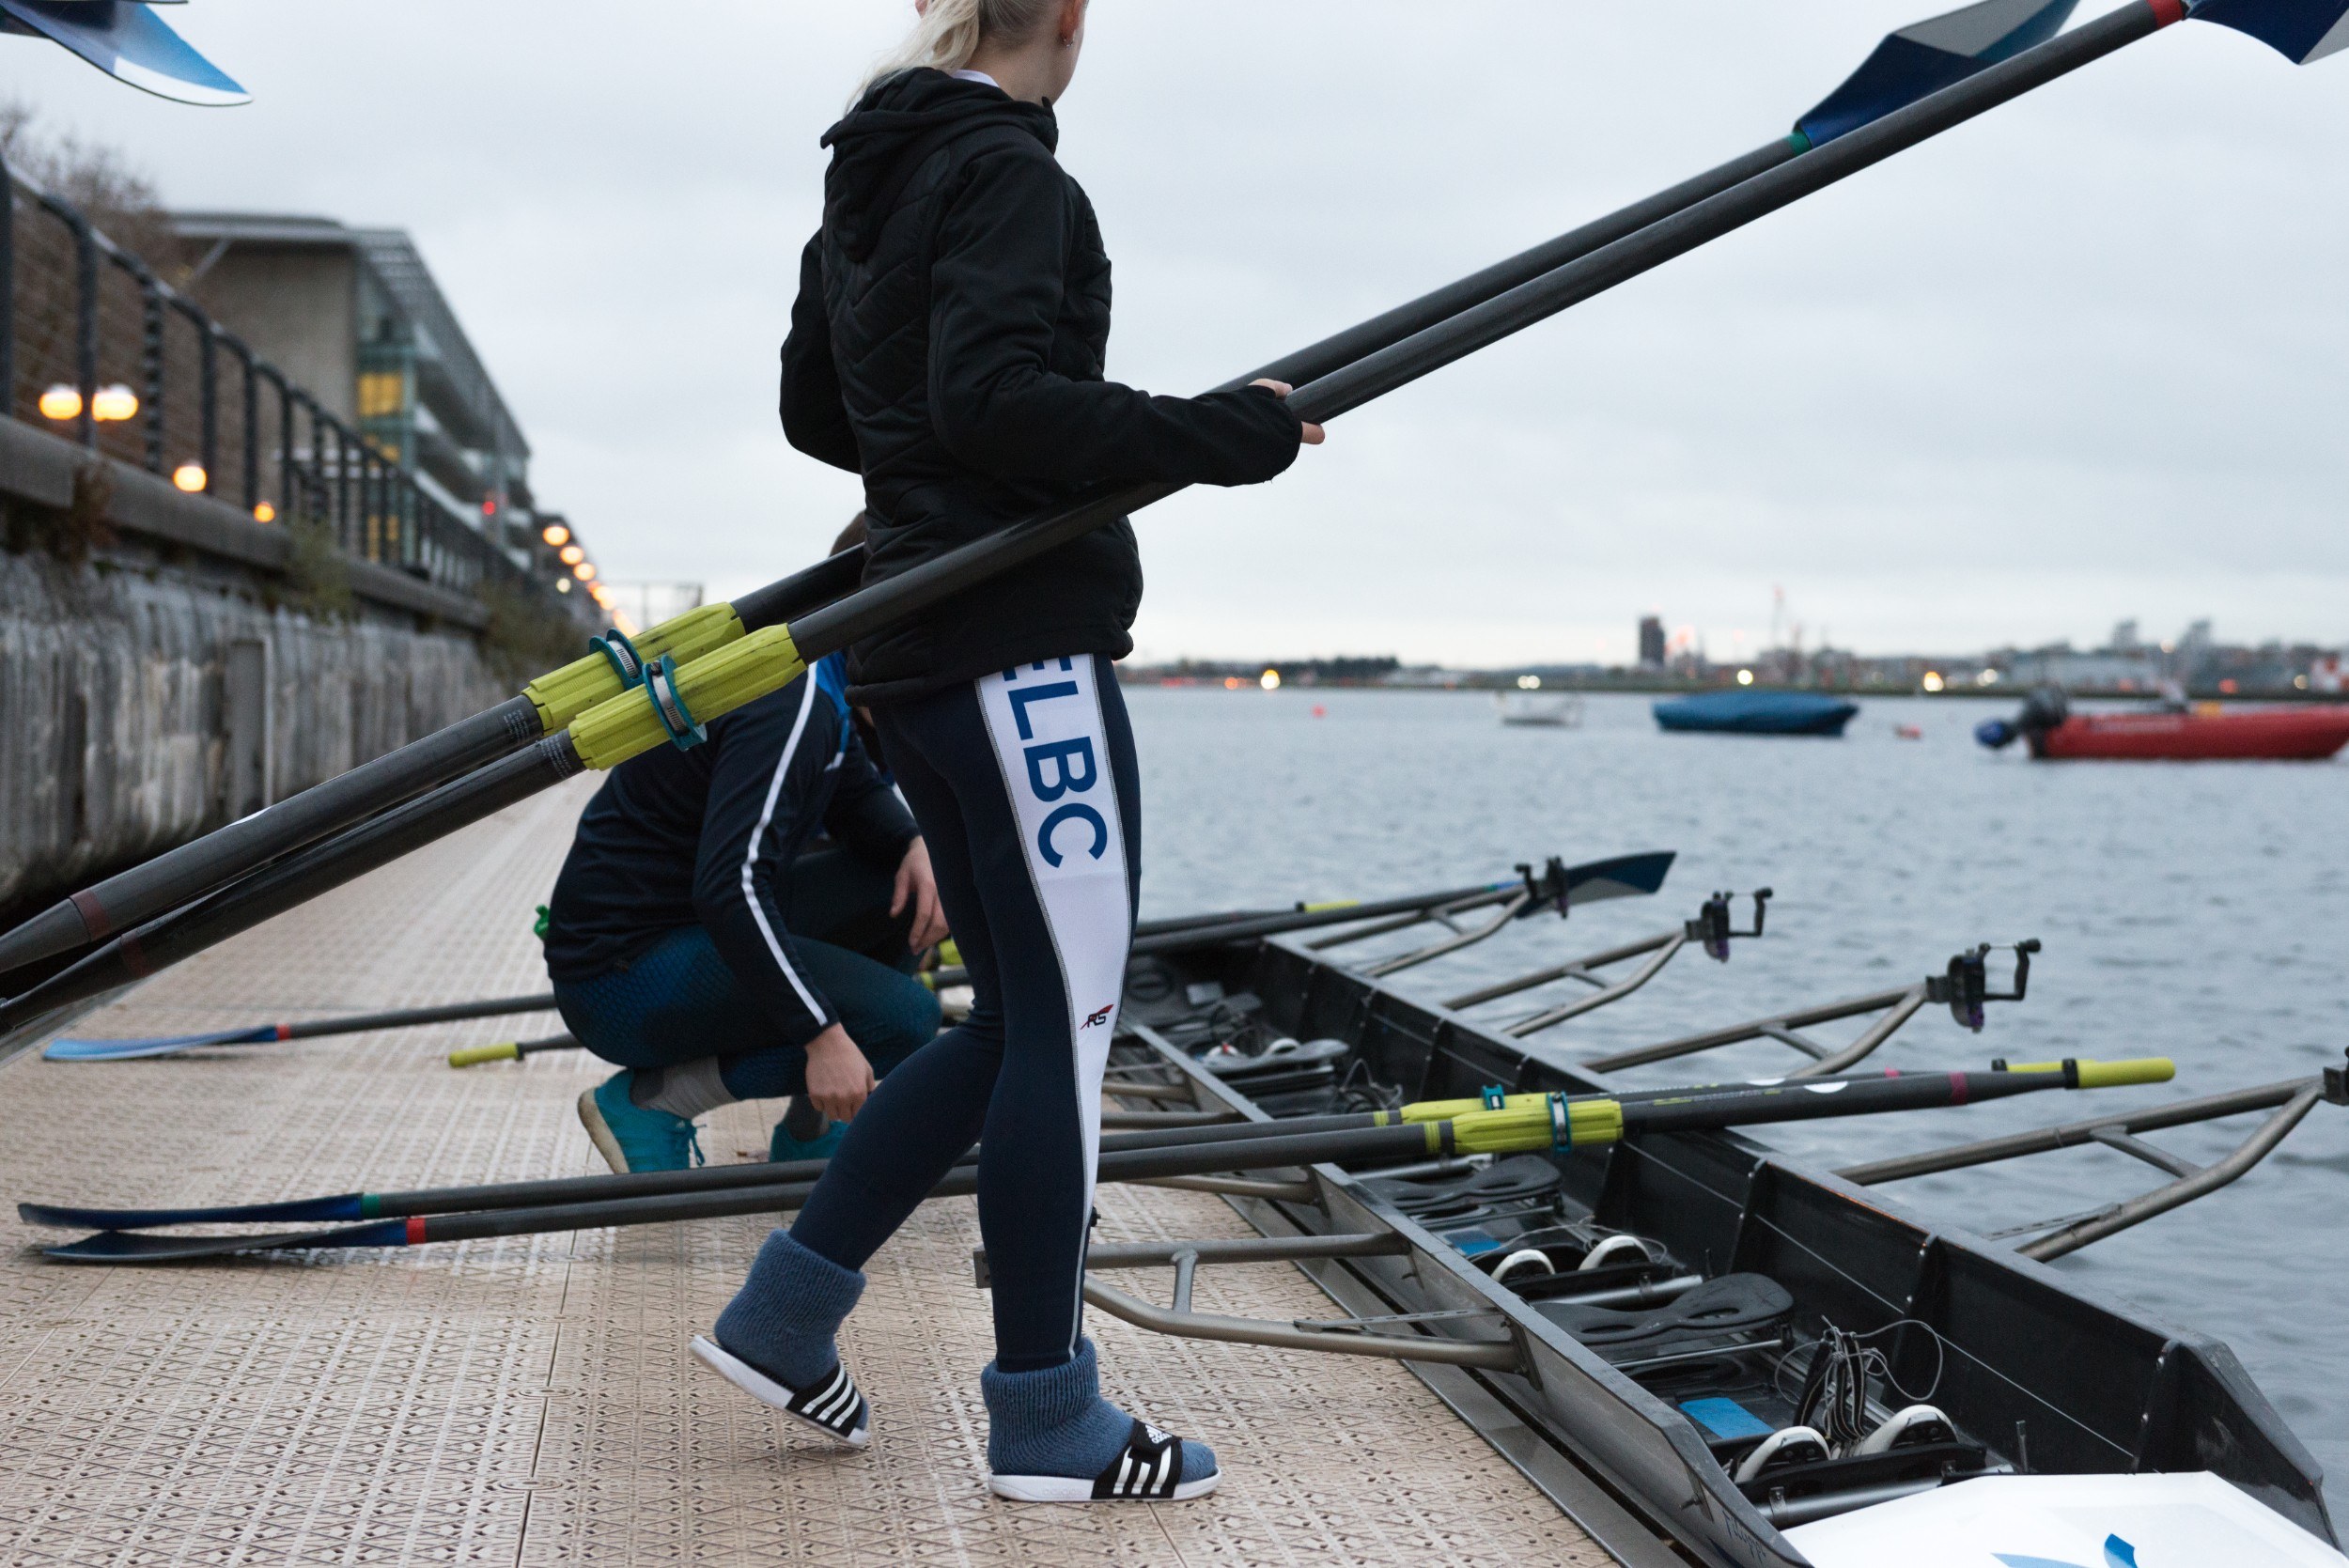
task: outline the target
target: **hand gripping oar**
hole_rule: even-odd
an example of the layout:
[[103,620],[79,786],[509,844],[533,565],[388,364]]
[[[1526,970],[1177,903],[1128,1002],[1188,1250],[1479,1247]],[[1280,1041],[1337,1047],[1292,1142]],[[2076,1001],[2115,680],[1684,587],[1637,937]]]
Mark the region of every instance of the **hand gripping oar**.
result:
[[[635,637],[598,640],[602,650],[532,682],[523,694],[85,890],[0,938],[0,974],[131,928],[288,852],[335,832],[562,729],[585,709],[642,684],[643,671],[666,656],[680,664],[841,596],[856,585],[862,554],[846,553],[732,602],[701,607]],[[1834,93],[1802,118],[1795,132],[1665,191],[1224,383],[1226,390],[1263,377],[1303,385],[1779,164],[1819,144],[2050,36],[2069,15],[2077,0],[1988,0],[1890,35]]]
[[243,1029],[185,1035],[109,1039],[62,1038],[53,1041],[42,1053],[48,1060],[85,1062],[122,1060],[163,1056],[200,1047],[289,1041],[552,1010],[555,1004],[552,994],[536,995],[289,1023],[269,1023]]
[[[1104,1144],[1097,1172],[1102,1182],[1147,1181],[1174,1176],[1379,1159],[1597,1148],[1645,1132],[1676,1132],[1960,1105],[2042,1090],[2098,1088],[2169,1081],[2174,1070],[2167,1060],[2111,1063],[2069,1061],[1980,1073],[1929,1073],[1833,1080],[1709,1086],[1618,1096],[1537,1095],[1528,1102],[1464,1112],[1449,1119],[1301,1131],[1281,1124],[1211,1141],[1168,1139],[1140,1148]],[[487,1188],[376,1197],[361,1194],[229,1210],[151,1213],[302,1221],[356,1218],[373,1222],[291,1234],[181,1237],[112,1230],[43,1250],[54,1258],[88,1262],[177,1261],[246,1251],[330,1247],[386,1247],[773,1212],[797,1207],[811,1190],[820,1161],[511,1185],[496,1191],[524,1199],[524,1206],[441,1210],[437,1206]],[[976,1164],[964,1162],[933,1189],[932,1197],[965,1195],[976,1189]],[[33,1223],[87,1223],[70,1217],[96,1212],[22,1205],[19,1214]],[[394,1202],[435,1211],[375,1219]],[[545,1202],[584,1191],[597,1195],[584,1202]]]
[[[703,722],[788,684],[814,660],[893,627],[1001,573],[1184,488],[1159,481],[1133,487],[1106,486],[791,620],[750,634],[679,669],[667,660],[644,672],[643,687],[589,708],[568,729],[238,885],[249,892],[235,920],[171,936],[145,927],[0,1008],[1,1030],[150,971],[588,768],[608,768],[665,740],[692,745]],[[1299,389],[1290,403],[1301,418],[1319,422],[1345,412],[2183,19],[2185,0],[2133,0],[2118,11],[2023,52],[1798,157]],[[2296,41],[2316,11],[2330,18],[2300,58],[2329,52],[2349,0],[2204,0],[2227,10],[2214,19],[2265,38],[2252,23]]]

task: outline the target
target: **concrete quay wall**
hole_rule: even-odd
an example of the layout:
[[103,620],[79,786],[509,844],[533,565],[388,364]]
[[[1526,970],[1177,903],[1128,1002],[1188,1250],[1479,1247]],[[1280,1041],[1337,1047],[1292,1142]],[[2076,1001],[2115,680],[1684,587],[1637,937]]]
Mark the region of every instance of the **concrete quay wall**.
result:
[[480,603],[367,563],[325,555],[206,497],[182,495],[144,472],[101,461],[46,434],[0,419],[0,905],[17,915],[104,874],[283,798],[512,694],[482,639],[491,616]]

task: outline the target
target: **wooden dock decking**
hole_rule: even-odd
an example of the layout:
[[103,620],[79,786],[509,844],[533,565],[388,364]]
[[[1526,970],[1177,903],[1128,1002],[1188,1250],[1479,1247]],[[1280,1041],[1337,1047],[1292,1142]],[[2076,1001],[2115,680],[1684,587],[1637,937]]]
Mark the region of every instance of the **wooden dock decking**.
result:
[[[1090,1508],[1006,1504],[987,1495],[977,1370],[990,1353],[987,1298],[972,1283],[975,1214],[967,1199],[929,1204],[877,1259],[843,1348],[876,1409],[872,1449],[845,1456],[700,1370],[684,1349],[729,1298],[770,1224],[749,1219],[371,1252],[292,1255],[166,1268],[95,1269],[42,1260],[14,1202],[218,1203],[599,1171],[572,1102],[605,1068],[576,1052],[455,1073],[443,1059],[453,1045],[553,1032],[552,1019],[521,1018],[114,1063],[49,1063],[29,1049],[0,1065],[0,1172],[8,1249],[0,1257],[0,1562],[12,1564],[564,1563],[1599,1564],[1611,1560],[1405,1370],[1389,1363],[1157,1338],[1092,1313],[1110,1396],[1217,1449],[1228,1477],[1218,1495],[1191,1503]],[[156,1034],[524,992],[544,983],[532,924],[593,781],[582,781],[484,823],[163,975],[74,1025],[75,1034]],[[1252,1234],[1220,1199],[1162,1189],[1108,1188],[1100,1200],[1104,1241]],[[1204,1272],[1200,1307],[1274,1319],[1332,1316],[1330,1301],[1290,1265]],[[704,1137],[713,1162],[759,1157],[774,1106],[725,1110]]]

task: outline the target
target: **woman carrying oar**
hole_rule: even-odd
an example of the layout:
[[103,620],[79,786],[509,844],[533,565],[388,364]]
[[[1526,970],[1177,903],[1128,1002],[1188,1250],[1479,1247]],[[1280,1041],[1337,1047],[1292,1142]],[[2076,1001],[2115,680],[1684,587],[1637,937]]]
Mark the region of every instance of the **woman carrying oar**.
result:
[[[792,1229],[771,1234],[739,1294],[695,1353],[747,1391],[856,1447],[868,1440],[867,1407],[835,1350],[835,1332],[863,1289],[863,1265],[974,1141],[981,1143],[976,1197],[993,1280],[996,1358],[982,1374],[993,1490],[1024,1500],[1159,1499],[1202,1496],[1220,1479],[1211,1452],[1135,1420],[1100,1398],[1093,1346],[1081,1337],[1080,1293],[1097,1155],[1099,1087],[1117,1013],[1139,875],[1139,806],[1134,750],[1111,660],[1127,653],[1142,582],[1132,530],[1120,521],[855,647],[853,697],[873,706],[888,762],[922,827],[975,995],[971,1017],[899,1065],[866,1103]],[[1237,485],[1273,478],[1321,434],[1287,411],[1276,382],[1190,398],[1154,396],[1101,379],[1110,317],[1109,268],[1089,202],[1056,163],[1053,104],[1072,79],[1082,44],[1086,0],[928,0],[913,37],[832,131],[823,227],[807,247],[783,367],[786,433],[803,452],[863,474],[870,522],[866,582],[891,578],[1097,483],[1155,480]]]

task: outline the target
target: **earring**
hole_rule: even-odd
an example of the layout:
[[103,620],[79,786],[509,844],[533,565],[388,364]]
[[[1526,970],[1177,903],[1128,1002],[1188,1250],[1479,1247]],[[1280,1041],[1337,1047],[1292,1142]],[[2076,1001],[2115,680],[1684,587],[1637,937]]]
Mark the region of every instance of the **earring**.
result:
[[1060,39],[1060,47],[1065,50],[1073,49],[1075,42],[1073,36],[1065,36]]

